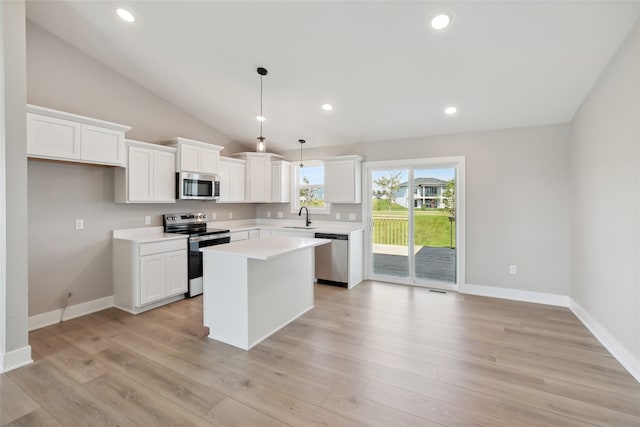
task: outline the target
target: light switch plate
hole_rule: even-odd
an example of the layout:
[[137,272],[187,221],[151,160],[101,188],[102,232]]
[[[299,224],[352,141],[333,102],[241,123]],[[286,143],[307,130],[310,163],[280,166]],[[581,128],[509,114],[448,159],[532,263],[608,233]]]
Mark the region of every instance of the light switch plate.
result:
[[349,213],[348,217],[349,219],[349,221],[355,221],[356,219],[356,214],[354,213]]
[[210,219],[212,220],[216,220],[217,216],[216,212],[211,212],[211,214]]
[[84,220],[82,219],[75,219],[75,230],[83,230],[84,228]]
[[266,216],[268,217],[266,218],[271,218],[271,211],[267,211]]
[[279,218],[283,218],[283,212],[279,211],[278,213],[277,211],[277,217]]
[[234,213],[230,212],[228,214],[228,219],[233,219],[233,214]]
[[516,275],[517,273],[517,265],[510,265],[509,268],[509,273],[513,275]]
[[151,217],[149,216],[145,216],[145,217],[144,221],[145,225],[150,225],[151,223]]
[[335,215],[335,219],[338,220],[342,219],[341,218],[341,214],[340,213],[336,213]]

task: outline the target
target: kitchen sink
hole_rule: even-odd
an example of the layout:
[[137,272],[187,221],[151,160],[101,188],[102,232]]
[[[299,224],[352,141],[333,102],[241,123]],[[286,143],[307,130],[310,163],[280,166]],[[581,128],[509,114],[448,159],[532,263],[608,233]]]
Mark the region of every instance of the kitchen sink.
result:
[[317,227],[313,227],[297,226],[296,226],[286,226],[282,228],[298,229],[302,229],[311,230],[318,228]]

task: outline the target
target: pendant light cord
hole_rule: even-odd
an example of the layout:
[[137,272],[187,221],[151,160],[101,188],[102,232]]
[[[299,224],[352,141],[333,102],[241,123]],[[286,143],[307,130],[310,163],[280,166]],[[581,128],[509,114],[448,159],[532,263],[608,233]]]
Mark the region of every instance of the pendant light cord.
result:
[[260,123],[260,138],[262,138],[263,118],[264,118],[263,113],[263,75],[260,75],[260,114],[261,118]]

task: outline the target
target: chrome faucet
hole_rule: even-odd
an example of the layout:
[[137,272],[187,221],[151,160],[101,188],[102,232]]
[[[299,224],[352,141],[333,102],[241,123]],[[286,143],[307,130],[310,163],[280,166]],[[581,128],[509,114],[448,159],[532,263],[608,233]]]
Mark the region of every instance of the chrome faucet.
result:
[[307,228],[311,223],[311,222],[309,218],[309,212],[307,207],[306,206],[302,206],[299,211],[299,216],[301,216],[303,208],[306,212],[306,216],[305,225]]

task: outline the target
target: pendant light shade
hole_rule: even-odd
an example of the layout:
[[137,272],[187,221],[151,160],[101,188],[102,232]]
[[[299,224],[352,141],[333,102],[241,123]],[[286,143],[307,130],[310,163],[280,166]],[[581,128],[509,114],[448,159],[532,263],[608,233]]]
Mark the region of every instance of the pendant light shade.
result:
[[303,139],[299,139],[298,141],[300,145],[300,161],[299,165],[301,169],[302,168],[304,167],[303,161],[302,154],[303,143],[304,145],[306,141]]
[[257,68],[257,72],[260,76],[260,114],[256,117],[260,124],[260,135],[257,139],[258,141],[256,149],[257,152],[266,152],[266,145],[265,138],[262,133],[263,127],[263,122],[266,120],[263,114],[263,77],[268,74],[268,69],[261,67]]

